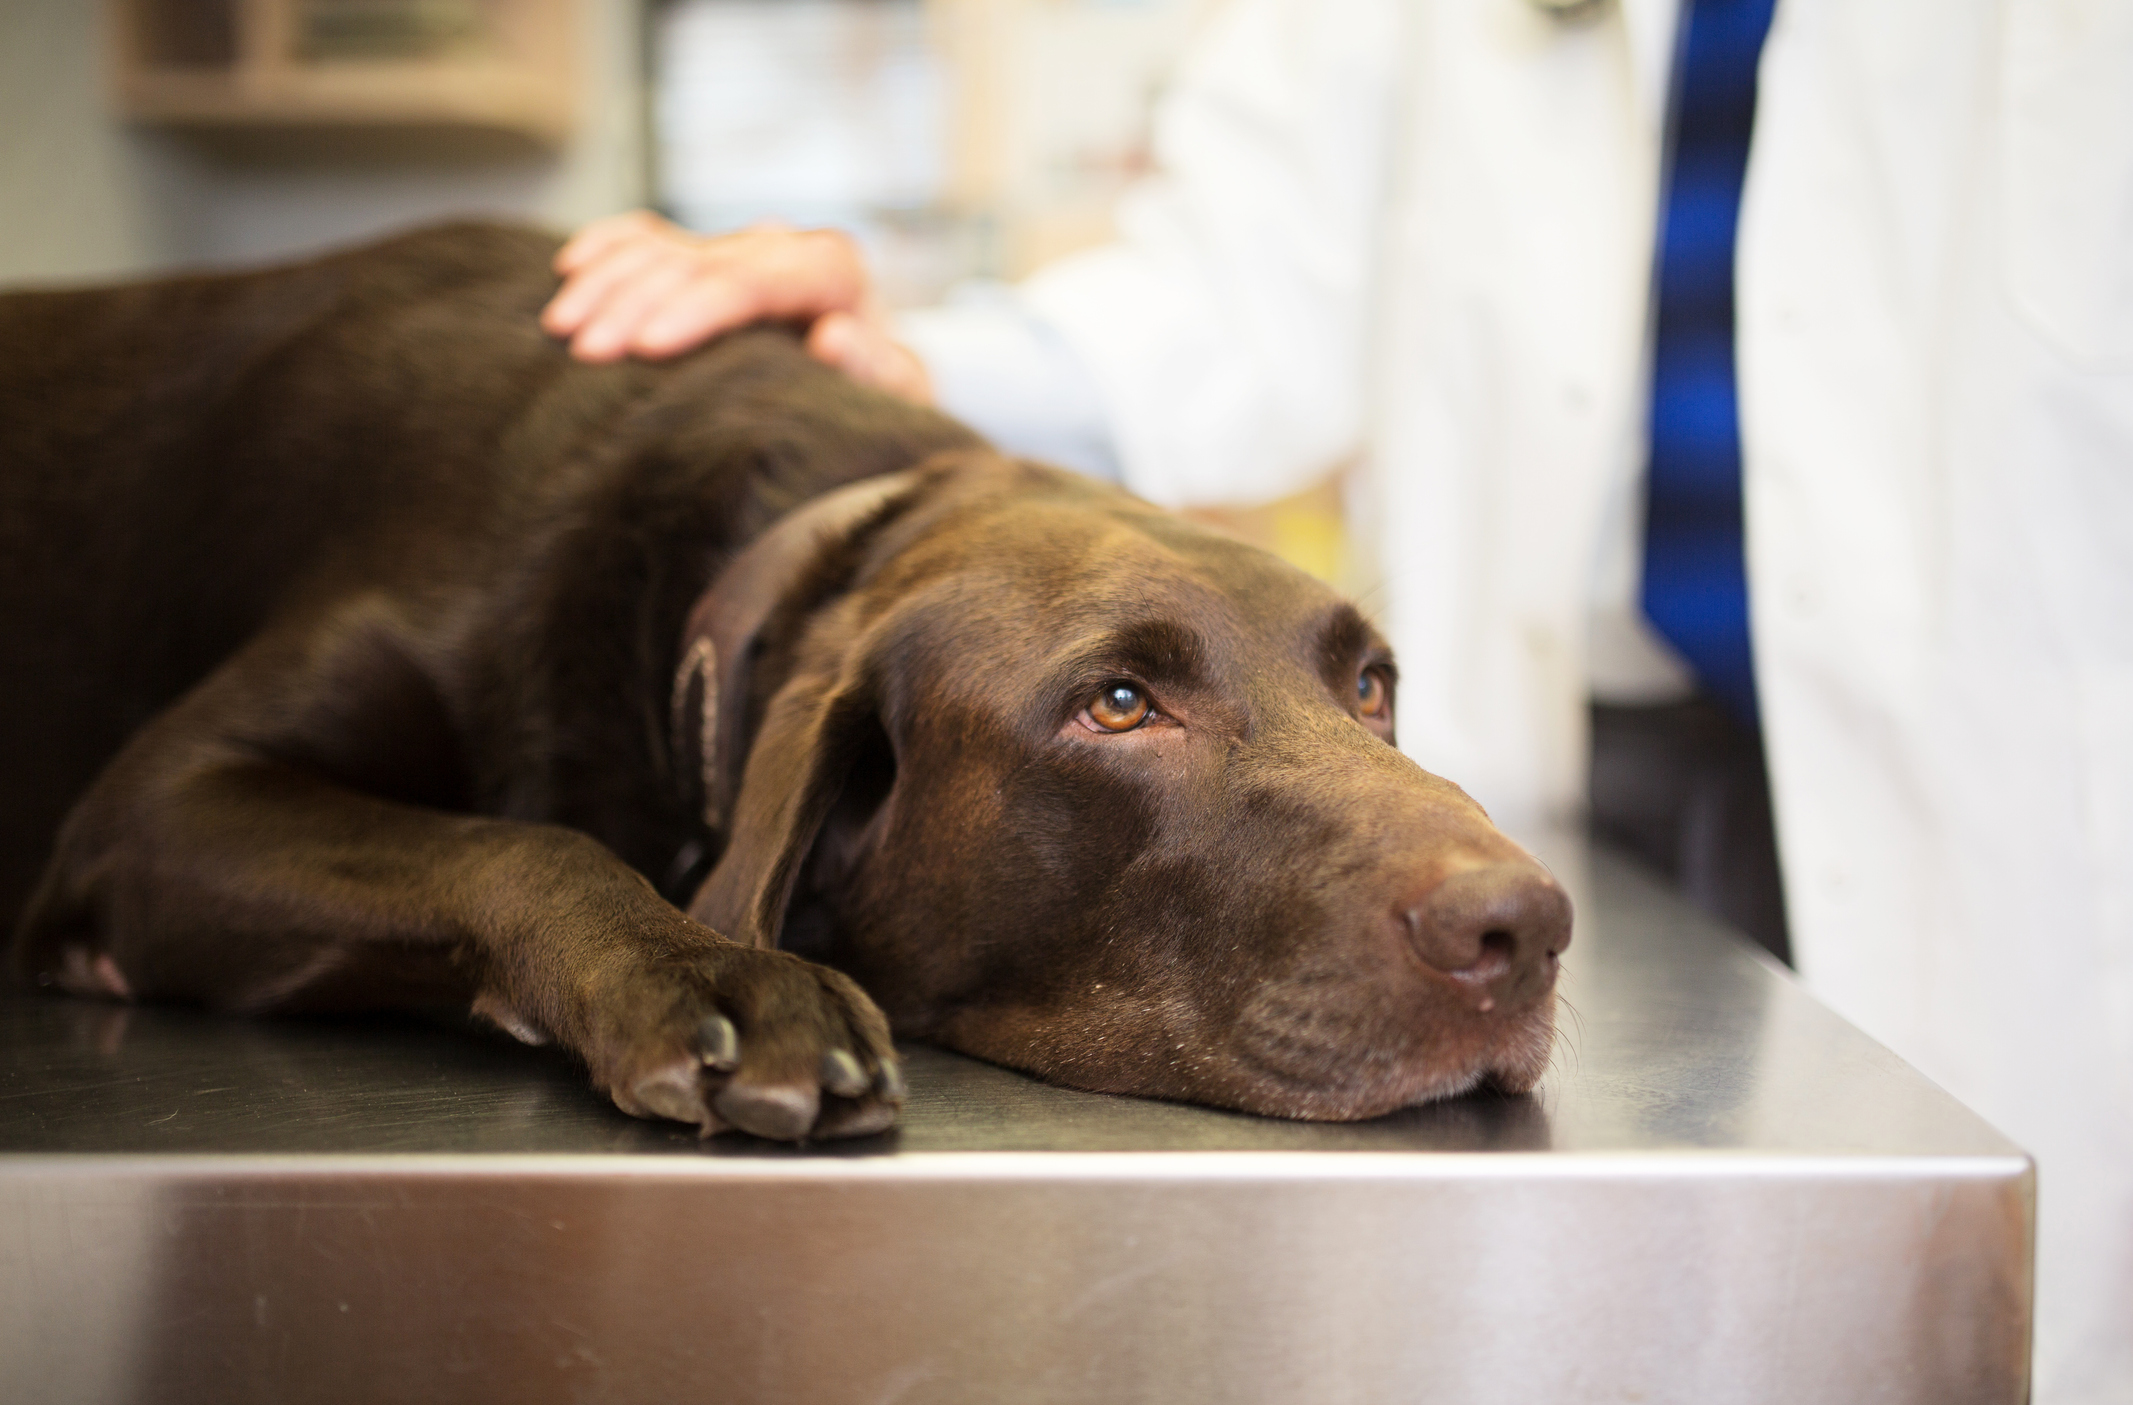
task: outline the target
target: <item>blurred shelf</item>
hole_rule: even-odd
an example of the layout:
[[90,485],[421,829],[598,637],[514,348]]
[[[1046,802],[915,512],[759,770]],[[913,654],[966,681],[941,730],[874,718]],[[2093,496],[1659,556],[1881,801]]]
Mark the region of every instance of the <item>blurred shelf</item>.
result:
[[573,126],[577,101],[572,49],[577,0],[108,0],[115,90],[124,115],[143,122],[206,130],[324,131],[375,128],[500,132],[547,146],[561,145]]

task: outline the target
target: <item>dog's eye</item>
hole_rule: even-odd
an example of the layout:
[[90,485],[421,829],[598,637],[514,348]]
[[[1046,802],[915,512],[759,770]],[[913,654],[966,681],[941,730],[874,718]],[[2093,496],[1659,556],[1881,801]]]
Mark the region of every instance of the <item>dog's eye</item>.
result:
[[1362,670],[1358,677],[1357,692],[1359,710],[1364,717],[1377,718],[1385,716],[1389,706],[1389,692],[1382,673],[1373,667]]
[[1150,705],[1147,697],[1135,684],[1116,682],[1104,686],[1087,706],[1087,714],[1096,725],[1108,731],[1123,732],[1139,726],[1149,714]]

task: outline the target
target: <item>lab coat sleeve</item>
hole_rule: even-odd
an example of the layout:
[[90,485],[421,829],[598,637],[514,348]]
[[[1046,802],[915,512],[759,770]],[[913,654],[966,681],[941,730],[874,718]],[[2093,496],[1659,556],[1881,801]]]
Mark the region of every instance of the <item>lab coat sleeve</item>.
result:
[[964,286],[945,306],[911,310],[898,317],[897,333],[925,363],[938,406],[971,426],[1006,452],[1055,464],[1115,482],[1121,476],[1105,410],[1089,372],[1075,352],[1049,324],[1033,314],[1012,290],[995,283]]
[[1402,16],[1398,0],[1231,0],[1189,54],[1155,120],[1155,170],[1122,200],[1117,241],[1050,265],[1022,285],[1020,302],[1074,353],[1099,401],[1126,485],[1164,506],[1271,500],[1299,490],[1357,448],[1363,429],[1369,294],[1386,190]]

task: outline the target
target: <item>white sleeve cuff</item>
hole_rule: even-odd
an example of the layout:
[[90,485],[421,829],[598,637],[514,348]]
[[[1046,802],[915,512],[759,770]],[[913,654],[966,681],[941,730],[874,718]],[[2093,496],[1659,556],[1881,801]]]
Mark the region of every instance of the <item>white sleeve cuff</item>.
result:
[[959,288],[946,305],[907,312],[897,318],[897,332],[926,365],[940,408],[970,425],[1007,453],[1038,459],[1116,482],[1121,476],[1104,405],[1088,369],[1066,341],[1024,305],[1011,288],[1000,284],[971,284]]

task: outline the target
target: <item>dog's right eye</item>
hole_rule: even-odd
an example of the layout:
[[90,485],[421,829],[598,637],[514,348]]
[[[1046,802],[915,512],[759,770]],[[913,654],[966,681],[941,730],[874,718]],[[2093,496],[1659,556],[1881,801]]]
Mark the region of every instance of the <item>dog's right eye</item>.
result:
[[1088,704],[1086,714],[1099,728],[1112,732],[1124,732],[1139,726],[1151,712],[1147,695],[1132,683],[1114,682],[1104,686]]

